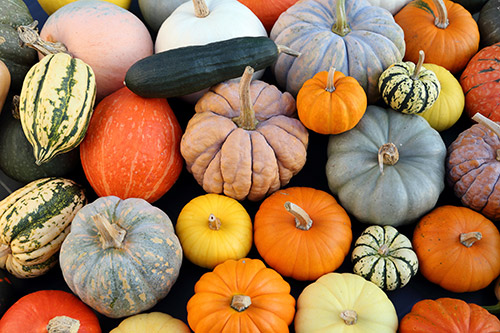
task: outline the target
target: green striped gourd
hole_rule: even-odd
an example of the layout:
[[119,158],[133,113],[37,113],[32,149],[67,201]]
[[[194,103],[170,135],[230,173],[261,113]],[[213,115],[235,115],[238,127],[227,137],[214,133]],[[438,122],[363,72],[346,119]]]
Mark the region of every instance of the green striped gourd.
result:
[[79,59],[73,58],[65,52],[47,55],[30,69],[25,78],[21,92],[19,110],[23,131],[33,148],[36,164],[39,165],[50,160],[58,154],[69,151],[77,147],[84,138],[93,109],[96,92],[95,76],[91,67]]
[[403,113],[412,114],[418,114],[427,110],[434,104],[438,97],[441,89],[440,82],[435,73],[422,66],[424,59],[424,53],[420,50],[420,56],[417,65],[410,61],[395,63],[388,68],[380,75],[378,83],[380,93],[385,103],[395,110]]
[[10,273],[19,278],[29,278],[39,276],[45,273],[57,263],[59,249],[63,241],[70,230],[70,224],[77,211],[87,203],[83,188],[71,180],[61,178],[51,177],[36,180],[17,190],[0,202],[0,268],[7,269]]
[[353,269],[355,273],[374,283],[381,288],[385,290],[393,290],[405,286],[409,281],[418,271],[418,259],[416,254],[413,250],[410,240],[404,235],[398,232],[396,228],[388,225],[384,226],[375,225],[366,228],[359,238],[356,240],[352,254]]

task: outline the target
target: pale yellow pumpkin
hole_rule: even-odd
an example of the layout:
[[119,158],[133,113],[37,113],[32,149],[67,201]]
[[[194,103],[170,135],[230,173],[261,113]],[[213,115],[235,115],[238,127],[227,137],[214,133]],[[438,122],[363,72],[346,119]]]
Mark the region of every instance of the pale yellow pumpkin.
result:
[[211,269],[228,259],[240,259],[245,257],[251,249],[253,237],[252,222],[250,217],[245,208],[235,199],[223,195],[211,193],[194,198],[184,206],[178,217],[176,225],[176,232],[180,241],[186,258],[196,265]]
[[436,75],[441,85],[441,90],[439,95],[432,107],[419,115],[426,119],[433,129],[441,132],[453,126],[459,119],[463,113],[465,101],[464,93],[460,84],[453,74],[443,67],[435,64],[424,64],[425,68],[434,72]]
[[380,333],[395,333],[398,326],[398,317],[394,306],[384,291],[374,284],[355,274],[349,273],[329,273],[322,276],[317,280],[304,288],[297,301],[297,312],[294,320],[295,330],[298,333],[325,332],[333,332],[340,333],[344,332],[357,333],[375,332]]
[[135,333],[139,332],[158,333],[190,333],[191,331],[185,323],[179,319],[172,317],[171,315],[159,312],[152,312],[150,313],[143,313],[131,316],[121,321],[117,327],[110,331],[110,333]]

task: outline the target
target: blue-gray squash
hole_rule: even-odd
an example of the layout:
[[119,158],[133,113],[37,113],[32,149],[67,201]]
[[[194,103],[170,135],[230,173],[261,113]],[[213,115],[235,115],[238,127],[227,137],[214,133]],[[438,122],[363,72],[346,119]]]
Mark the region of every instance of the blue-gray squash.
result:
[[445,167],[446,147],[439,133],[431,127],[425,119],[417,115],[405,114],[389,109],[371,105],[367,109],[361,121],[350,131],[337,135],[330,136],[327,151],[326,173],[330,190],[338,197],[341,205],[359,221],[371,224],[397,226],[414,222],[434,207],[445,186]]

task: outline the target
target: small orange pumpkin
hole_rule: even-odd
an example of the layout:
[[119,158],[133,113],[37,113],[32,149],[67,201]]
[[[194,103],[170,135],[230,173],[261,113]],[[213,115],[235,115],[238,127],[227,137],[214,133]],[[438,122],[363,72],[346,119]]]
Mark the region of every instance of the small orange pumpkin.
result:
[[335,271],[343,262],[350,248],[352,235],[350,218],[346,212],[329,193],[309,187],[292,187],[277,191],[263,201],[255,216],[254,227],[254,241],[259,253],[267,264],[283,275],[299,280],[314,280],[326,273]]
[[309,129],[321,134],[338,134],[351,129],[358,123],[364,114],[367,107],[367,97],[364,90],[355,78],[347,76],[331,67],[329,71],[323,71],[318,73],[304,83],[297,95],[297,109],[299,118],[304,125]]
[[500,233],[494,224],[482,215],[468,208],[459,206],[444,205],[436,208],[421,219],[414,230],[413,239],[413,245],[419,261],[420,271],[425,278],[447,290],[454,292],[468,292],[480,290],[489,285],[500,273]]

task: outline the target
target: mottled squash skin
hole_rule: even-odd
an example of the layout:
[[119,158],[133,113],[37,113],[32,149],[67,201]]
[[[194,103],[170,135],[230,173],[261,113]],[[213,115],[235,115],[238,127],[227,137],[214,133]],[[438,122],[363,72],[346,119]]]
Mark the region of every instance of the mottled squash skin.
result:
[[[182,260],[182,249],[169,218],[165,213],[142,199],[134,198],[123,200],[113,196],[100,198],[80,210],[72,223],[71,231],[61,248],[60,259],[63,276],[70,289],[86,303],[100,313],[112,318],[118,318],[133,315],[144,311],[152,307],[167,295],[178,276]],[[118,247],[114,246],[103,249],[102,234],[98,230],[92,217],[101,214],[112,226],[125,230],[126,234]]]

